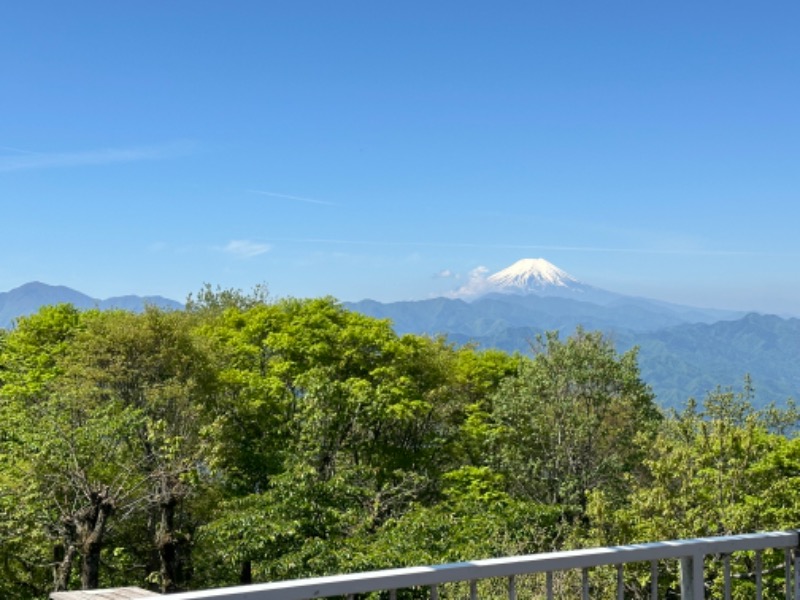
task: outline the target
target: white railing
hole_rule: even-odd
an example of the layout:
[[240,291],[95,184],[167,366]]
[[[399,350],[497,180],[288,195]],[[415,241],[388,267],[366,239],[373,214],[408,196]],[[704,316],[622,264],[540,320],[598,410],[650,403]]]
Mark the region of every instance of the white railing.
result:
[[396,598],[396,591],[409,588],[429,588],[431,600],[437,600],[445,584],[463,582],[471,599],[478,598],[478,581],[501,578],[508,582],[504,594],[511,600],[516,600],[518,585],[524,576],[543,575],[542,594],[549,599],[554,599],[554,574],[568,572],[579,573],[582,598],[591,598],[590,574],[592,569],[611,567],[616,569],[614,588],[618,599],[625,599],[625,564],[650,563],[649,597],[658,599],[658,577],[660,561],[676,561],[680,568],[680,593],[683,600],[700,600],[706,596],[704,571],[707,556],[719,562],[723,580],[723,598],[731,598],[732,577],[730,560],[733,553],[749,552],[754,566],[748,577],[752,578],[756,598],[761,599],[763,593],[762,554],[764,550],[783,551],[783,574],[785,599],[800,600],[799,555],[794,552],[798,547],[798,531],[788,531],[680,540],[509,557],[423,567],[404,568],[181,593],[170,595],[170,600],[303,600],[332,597],[347,597],[374,592],[384,592],[391,598]]

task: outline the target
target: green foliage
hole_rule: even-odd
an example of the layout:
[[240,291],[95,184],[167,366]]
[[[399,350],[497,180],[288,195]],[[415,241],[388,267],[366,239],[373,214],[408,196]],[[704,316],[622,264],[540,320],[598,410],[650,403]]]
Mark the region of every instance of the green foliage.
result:
[[[207,286],[180,311],[79,311],[69,306],[47,307],[0,334],[0,597],[23,600],[45,597],[54,588],[137,585],[163,592],[360,570],[476,559],[581,546],[790,527],[799,521],[800,443],[794,436],[799,415],[794,407],[753,410],[749,382],[741,393],[718,389],[702,404],[662,417],[639,373],[636,351],[619,355],[603,335],[580,330],[563,340],[554,332],[540,338],[531,357],[453,346],[443,339],[395,334],[390,323],[348,311],[331,298],[268,300],[262,287],[249,294]],[[734,567],[743,594],[753,557],[743,556]],[[674,587],[675,573],[666,571],[661,588]],[[606,573],[593,574],[595,589],[604,589]],[[632,572],[644,587],[648,574]]]
[[206,283],[196,295],[189,294],[185,304],[185,311],[195,313],[218,313],[230,308],[237,308],[243,310],[268,302],[268,288],[263,284],[255,286],[249,295],[240,290],[230,288],[224,289],[219,286],[214,287],[210,284]]
[[641,447],[654,432],[660,417],[651,392],[639,377],[634,350],[619,357],[611,343],[600,334],[579,331],[573,336],[562,342],[554,332],[540,338],[534,359],[522,364],[516,376],[505,380],[494,399],[494,421],[496,425],[492,450],[493,462],[507,478],[512,495],[562,507],[579,518],[585,513],[588,492],[600,489],[617,499],[624,497],[627,492],[626,473],[638,468],[642,456]]
[[[624,506],[615,509],[601,491],[593,495],[589,508],[594,527],[594,541],[600,544],[700,537],[794,528],[800,519],[800,502],[793,492],[800,483],[800,440],[788,438],[770,431],[777,421],[783,427],[796,416],[792,407],[782,414],[773,407],[759,412],[752,407],[752,391],[747,380],[741,392],[718,389],[707,396],[700,408],[691,400],[682,412],[672,414],[664,420],[644,462],[647,469],[632,479],[632,488]],[[733,566],[738,588],[735,597],[747,597],[749,575],[753,570],[753,556],[743,556]],[[711,567],[711,576],[715,597],[720,595],[721,575]],[[675,585],[677,573],[669,572],[663,576],[665,586]],[[773,566],[782,562],[782,556],[771,558]],[[780,593],[780,584],[776,584],[776,594]]]

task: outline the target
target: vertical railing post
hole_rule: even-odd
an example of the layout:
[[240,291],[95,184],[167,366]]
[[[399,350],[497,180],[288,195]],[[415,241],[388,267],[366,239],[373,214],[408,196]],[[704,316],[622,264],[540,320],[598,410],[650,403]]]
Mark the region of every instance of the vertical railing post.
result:
[[794,589],[793,600],[800,600],[800,551],[797,549],[793,549],[793,584]]
[[651,575],[650,588],[651,592],[650,596],[650,600],[658,600],[658,561],[654,560],[651,563]]
[[731,558],[730,554],[724,554],[723,557],[723,572],[724,600],[731,600],[732,594],[731,563],[730,565]]
[[680,558],[681,584],[681,600],[704,600],[704,574],[703,570],[704,554],[694,554]]

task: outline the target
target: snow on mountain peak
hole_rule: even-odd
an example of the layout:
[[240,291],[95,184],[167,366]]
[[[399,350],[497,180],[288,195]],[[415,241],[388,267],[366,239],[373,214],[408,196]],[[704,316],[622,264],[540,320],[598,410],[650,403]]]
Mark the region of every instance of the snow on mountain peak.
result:
[[488,277],[487,281],[492,287],[505,288],[518,288],[523,291],[547,286],[566,287],[579,282],[567,273],[546,260],[541,258],[526,258],[518,261],[512,265]]
[[501,293],[524,294],[532,292],[548,294],[556,293],[560,290],[569,293],[579,292],[584,285],[567,273],[546,260],[541,258],[526,258],[518,261],[512,265],[491,275],[487,276],[488,270],[484,267],[479,267],[471,272],[467,283],[449,296],[459,298],[473,298],[490,293]]

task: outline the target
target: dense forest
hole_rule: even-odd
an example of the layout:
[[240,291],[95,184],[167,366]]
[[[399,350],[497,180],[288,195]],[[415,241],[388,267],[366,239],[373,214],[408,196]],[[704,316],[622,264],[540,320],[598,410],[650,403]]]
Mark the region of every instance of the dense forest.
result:
[[[720,389],[675,411],[663,412],[640,374],[635,350],[620,355],[601,333],[578,330],[565,337],[553,331],[532,341],[529,354],[512,354],[449,344],[444,339],[395,334],[390,323],[347,310],[331,298],[270,300],[259,288],[248,294],[206,287],[181,310],[80,311],[69,305],[47,307],[0,332],[0,598],[44,599],[50,591],[135,585],[163,592],[409,565],[426,564],[590,546],[797,527],[800,519],[800,439],[795,436],[798,417],[793,405],[756,410],[746,375],[741,390]],[[751,589],[751,557],[734,562],[738,595]],[[659,583],[666,597],[677,584],[677,565],[663,565]],[[647,574],[628,583],[630,598],[645,597]],[[596,573],[592,584],[602,590],[603,573]]]

